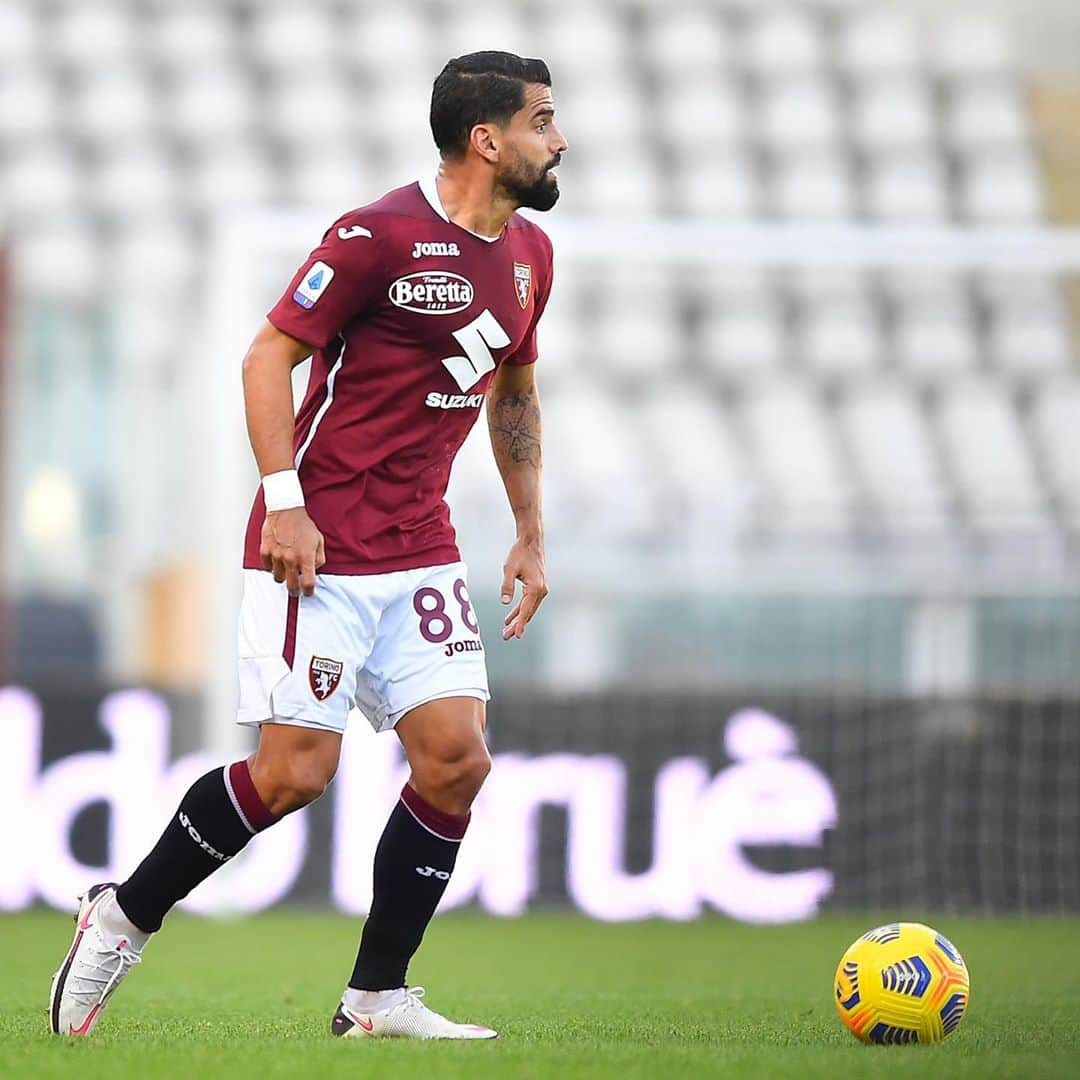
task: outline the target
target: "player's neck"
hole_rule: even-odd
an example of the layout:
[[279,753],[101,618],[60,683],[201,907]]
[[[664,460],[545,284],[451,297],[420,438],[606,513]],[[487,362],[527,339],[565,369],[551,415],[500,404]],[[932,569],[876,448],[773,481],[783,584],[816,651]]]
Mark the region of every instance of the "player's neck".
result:
[[453,223],[469,231],[489,238],[498,236],[517,208],[512,201],[493,192],[490,179],[484,175],[455,170],[449,172],[444,163],[439,169],[436,179],[436,189],[444,210]]

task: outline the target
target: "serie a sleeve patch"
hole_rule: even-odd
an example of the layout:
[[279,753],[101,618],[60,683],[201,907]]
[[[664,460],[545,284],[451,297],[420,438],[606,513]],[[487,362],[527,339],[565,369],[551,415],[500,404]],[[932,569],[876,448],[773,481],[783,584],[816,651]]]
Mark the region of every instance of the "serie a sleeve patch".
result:
[[306,272],[298,284],[293,294],[292,299],[303,308],[310,309],[317,303],[333,279],[335,270],[328,264],[320,260],[314,263]]

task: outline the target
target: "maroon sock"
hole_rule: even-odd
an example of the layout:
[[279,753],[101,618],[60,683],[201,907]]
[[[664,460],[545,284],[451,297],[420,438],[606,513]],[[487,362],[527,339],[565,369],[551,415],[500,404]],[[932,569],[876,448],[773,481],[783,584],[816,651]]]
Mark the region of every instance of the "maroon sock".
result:
[[135,925],[146,932],[158,931],[167,912],[204,880],[245,847],[253,836],[277,820],[266,807],[254,786],[246,760],[241,760],[223,768],[216,768],[196,781],[182,799],[176,812],[155,846],[127,880],[117,889],[117,900],[123,912]]
[[393,989],[404,985],[408,963],[418,948],[451,875],[471,815],[449,815],[429,805],[407,784],[385,827],[375,854],[373,903],[363,933],[350,987],[369,990]]

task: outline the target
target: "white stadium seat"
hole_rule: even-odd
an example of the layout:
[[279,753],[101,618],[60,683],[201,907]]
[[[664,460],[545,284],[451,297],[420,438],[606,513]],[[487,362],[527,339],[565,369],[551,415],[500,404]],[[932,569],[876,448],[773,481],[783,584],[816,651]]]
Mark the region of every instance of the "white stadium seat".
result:
[[608,266],[598,280],[593,280],[591,284],[600,298],[644,309],[656,309],[667,312],[681,290],[678,281],[661,267],[648,264],[643,265],[631,260],[624,260],[617,264]]
[[188,164],[188,176],[185,185],[185,193],[195,209],[218,210],[250,209],[286,196],[285,191],[279,195],[278,177],[280,171],[261,149],[249,144],[229,144],[203,148]]
[[930,297],[903,301],[896,307],[893,344],[900,369],[915,378],[942,379],[973,371],[979,359],[973,313],[965,300],[946,297]]
[[41,25],[36,15],[34,6],[17,0],[3,0],[0,4],[0,67],[5,68],[34,58],[40,46],[41,32]]
[[851,101],[852,107],[851,117],[853,138],[860,146],[872,152],[914,149],[924,151],[930,149],[936,135],[935,111],[929,88],[925,80],[915,76],[894,76],[886,78],[870,78],[856,85]]
[[498,50],[511,52],[523,56],[535,56],[532,34],[521,7],[489,5],[464,5],[447,7],[445,11],[447,23],[439,37],[439,44],[445,54],[445,59],[483,50]]
[[55,83],[36,65],[0,66],[0,142],[34,139],[51,134],[60,126],[61,110]]
[[[259,64],[269,69],[299,69],[313,76],[319,68],[331,67],[340,56],[341,36],[336,16],[331,8],[308,3],[301,5],[255,4],[250,12],[252,17],[245,36],[245,47],[251,57]],[[312,109],[317,109],[317,101],[312,101]]]
[[767,7],[750,19],[740,45],[739,52],[753,68],[765,75],[783,75],[819,69],[824,64],[825,54],[820,24],[809,11],[793,6]]
[[49,215],[38,224],[15,233],[11,247],[12,265],[17,286],[28,295],[73,301],[86,300],[93,296],[102,278],[102,249],[84,214],[66,218],[57,211]]
[[428,120],[431,94],[430,80],[426,83],[410,80],[381,82],[374,91],[364,95],[354,106],[358,130],[365,139],[369,136],[383,140],[395,152],[408,151],[418,145],[429,146],[433,144]]
[[559,519],[559,528],[568,532],[605,535],[620,532],[624,535],[651,531],[657,524],[657,512],[649,486],[641,481],[648,468],[646,448],[628,423],[624,406],[611,394],[609,382],[586,377],[574,381],[564,393],[551,393],[543,400],[546,474],[552,479],[544,494],[547,516]]
[[715,300],[706,310],[701,329],[701,345],[702,359],[705,366],[720,375],[742,381],[757,379],[775,372],[785,360],[788,349],[787,335],[782,312],[771,298]]
[[108,254],[111,284],[127,296],[174,298],[181,296],[195,283],[195,276],[204,265],[191,230],[183,220],[174,215],[157,215],[148,219],[127,221],[111,239]]
[[411,184],[424,177],[435,176],[438,166],[438,154],[429,137],[425,140],[416,139],[390,147],[373,156],[369,153],[365,155],[366,165],[363,181],[366,194],[361,200],[361,204],[374,201],[388,190]]
[[293,155],[292,166],[288,172],[282,196],[288,204],[312,207],[327,215],[327,226],[335,218],[345,212],[372,201],[377,196],[375,186],[369,182],[370,172],[363,160],[345,144],[330,154],[314,155],[301,153]]
[[837,143],[840,132],[840,117],[834,91],[824,79],[810,76],[803,78],[782,78],[762,86],[757,111],[757,129],[763,142],[777,148],[813,147]]
[[541,17],[534,25],[535,55],[545,58],[552,67],[553,80],[568,88],[581,81],[596,82],[615,76],[632,74],[631,63],[630,39],[623,13],[617,8],[589,3],[574,5],[564,18]]
[[1050,376],[1068,369],[1075,355],[1069,316],[1062,287],[1056,280],[1025,273],[980,274],[978,287],[987,315],[989,352],[993,364],[1002,374],[1021,376]]
[[[447,492],[447,500],[455,526],[472,522],[494,522],[505,521],[509,514],[507,499],[495,463],[485,420],[482,416],[466,439],[453,464]],[[470,545],[470,563],[477,566],[485,553],[490,558],[502,560],[506,552],[493,550],[489,553],[474,551]],[[498,536],[498,529],[489,527],[478,532],[476,539],[485,539],[487,535]],[[502,537],[497,544],[502,547]]]
[[193,7],[183,5],[156,8],[149,20],[144,44],[151,59],[171,70],[178,70],[191,66],[224,66],[235,61],[236,38],[230,10],[224,5],[210,5]]
[[916,267],[901,267],[882,271],[878,282],[886,296],[899,307],[938,306],[962,307],[970,301],[969,282],[958,272],[946,270],[933,270]]
[[1080,458],[1080,381],[1074,376],[1048,381],[1040,387],[1032,407],[1031,422],[1034,439],[1048,474],[1050,487],[1061,504],[1070,527],[1074,530],[1080,529],[1080,469],[1076,466]]
[[680,381],[662,385],[642,399],[627,418],[629,427],[649,443],[649,460],[658,472],[656,490],[663,496],[673,491],[679,500],[680,520],[690,513],[729,517],[740,515],[749,494],[749,468],[734,436],[729,418],[717,404],[692,384]]
[[1059,305],[1048,306],[1017,304],[1003,304],[991,311],[989,325],[989,348],[994,364],[1003,373],[1021,376],[1044,375],[1067,370],[1072,360],[1073,351],[1068,320]]
[[637,303],[613,291],[610,302],[589,313],[590,330],[586,331],[585,339],[591,365],[610,372],[612,377],[648,385],[669,378],[686,353],[678,320],[669,304]]
[[990,531],[1024,529],[1041,525],[1045,509],[1043,497],[1027,443],[1013,404],[1001,386],[988,381],[958,383],[948,387],[940,408],[940,424],[942,440],[971,519],[976,528]]
[[557,276],[556,291],[538,327],[537,335],[538,355],[536,374],[542,393],[546,388],[568,383],[572,385],[583,366],[591,370],[596,364],[590,351],[584,346],[582,325],[569,304],[564,304],[559,298],[565,296],[565,283]]
[[705,154],[713,154],[727,149],[742,140],[746,133],[749,118],[746,101],[737,84],[718,75],[672,81],[661,86],[655,105],[656,137],[669,146],[675,155],[691,164]]
[[864,292],[851,291],[820,295],[804,301],[795,328],[795,351],[801,362],[818,375],[826,377],[859,375],[873,372],[882,362],[882,330],[873,304]]
[[[118,313],[111,341],[115,343],[111,359],[117,373],[144,398],[157,415],[144,417],[138,421],[160,438],[165,438],[162,426],[175,423],[178,432],[184,425],[180,411],[154,391],[155,384],[172,385],[188,354],[182,339],[178,339],[173,329],[177,297],[190,298],[190,291],[182,290],[178,292],[132,292],[137,302],[126,305]],[[148,549],[156,543],[149,535],[145,541]]]
[[329,68],[312,71],[303,67],[297,67],[282,73],[272,81],[261,115],[267,133],[291,146],[321,155],[327,148],[351,142],[357,129],[363,131],[366,125],[358,123],[358,107],[364,99],[346,80]]
[[948,523],[947,495],[928,422],[910,388],[896,380],[856,385],[845,395],[839,414],[842,430],[854,455],[854,469],[881,515],[886,531],[902,533],[942,530]]
[[1013,66],[1013,56],[1005,28],[1002,23],[973,9],[971,13],[936,23],[932,35],[932,57],[938,71],[951,77],[997,75],[1007,71]]
[[620,84],[604,80],[584,80],[575,84],[565,92],[558,92],[556,100],[560,128],[572,148],[576,143],[592,155],[632,152],[640,158],[652,157],[642,145],[645,137],[647,113],[639,88],[631,82]]
[[797,220],[841,220],[854,216],[855,196],[853,181],[847,160],[838,153],[811,152],[786,155],[775,164],[771,185],[772,209],[782,217]]
[[1035,163],[1028,153],[1003,153],[972,156],[966,159],[960,177],[960,206],[965,216],[973,221],[1000,224],[1031,224],[1041,219],[1045,210],[1041,179]]
[[101,72],[115,64],[127,62],[138,57],[139,49],[136,37],[136,21],[132,18],[131,7],[125,3],[103,0],[97,3],[77,3],[61,6],[48,25],[48,43],[51,54],[68,66]]
[[908,14],[876,5],[865,11],[854,10],[847,17],[840,20],[838,46],[840,64],[850,72],[876,77],[888,74],[908,75],[917,71],[922,61],[922,51],[914,22]]
[[944,126],[947,138],[954,147],[962,151],[999,147],[1024,150],[1029,137],[1029,124],[1025,105],[1019,88],[1010,80],[1001,79],[989,83],[982,81],[956,84],[946,99],[944,115]]
[[[436,30],[430,18],[420,7],[398,5],[389,6],[357,6],[353,16],[342,29],[342,55],[345,62],[351,62],[359,73],[375,81],[387,81],[400,84],[426,78],[429,96],[432,80],[448,57],[441,55]],[[370,115],[369,109],[364,111],[364,119]]]
[[925,153],[905,153],[874,156],[867,164],[864,186],[864,204],[867,215],[872,219],[893,223],[927,223],[943,221],[948,215],[949,200],[947,179],[943,162],[937,155]]
[[168,213],[179,201],[181,195],[178,175],[173,161],[163,150],[148,145],[128,149],[123,152],[110,155],[100,160],[88,179],[88,193],[95,208],[103,213],[125,217]]
[[84,72],[81,85],[73,97],[70,112],[75,130],[101,144],[122,143],[148,137],[155,129],[161,112],[156,90],[145,71],[125,64],[99,73]]
[[729,154],[715,154],[700,160],[690,157],[677,162],[671,183],[672,203],[675,209],[690,215],[725,220],[747,219],[756,216],[761,189],[754,163],[745,155],[734,152]]
[[644,22],[638,39],[645,56],[654,73],[675,83],[691,78],[718,74],[725,68],[729,55],[728,40],[723,23],[714,10],[699,6],[673,8],[665,4],[661,7],[646,7],[643,13]]
[[1032,287],[1029,274],[1024,274],[1025,281],[1017,284],[1010,293],[997,296],[987,307],[987,334],[991,360],[1002,374],[1021,376],[1046,376],[1067,370],[1075,356],[1068,316],[1061,290],[1050,285],[1044,288]]
[[3,196],[0,203],[13,222],[24,222],[27,217],[41,218],[41,228],[45,219],[74,212],[81,208],[84,193],[78,160],[71,146],[65,142],[57,140],[25,145],[9,157],[1,173]]
[[198,144],[218,145],[228,140],[245,138],[253,129],[256,113],[252,86],[249,80],[234,69],[209,66],[187,68],[177,73],[171,92],[164,104],[164,118],[167,125],[176,135]]
[[842,467],[832,425],[814,388],[808,382],[790,379],[749,388],[741,403],[741,411],[760,474],[769,491],[770,523],[780,531],[841,532],[847,528],[850,497],[848,480]]
[[654,159],[629,147],[623,147],[617,156],[613,153],[589,160],[584,168],[580,160],[574,163],[575,172],[569,173],[565,165],[561,170],[560,185],[564,192],[571,195],[576,205],[587,206],[590,213],[605,217],[648,217],[657,215],[664,205],[664,187]]

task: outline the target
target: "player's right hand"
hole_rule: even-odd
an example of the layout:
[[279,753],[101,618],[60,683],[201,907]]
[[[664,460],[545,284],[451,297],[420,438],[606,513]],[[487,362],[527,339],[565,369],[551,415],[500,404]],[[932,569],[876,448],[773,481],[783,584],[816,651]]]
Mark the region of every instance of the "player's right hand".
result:
[[272,572],[276,582],[285,582],[290,596],[298,596],[301,592],[306,596],[313,595],[316,583],[316,572],[326,561],[323,536],[303,506],[267,513],[262,530],[260,551],[264,568]]

